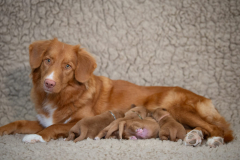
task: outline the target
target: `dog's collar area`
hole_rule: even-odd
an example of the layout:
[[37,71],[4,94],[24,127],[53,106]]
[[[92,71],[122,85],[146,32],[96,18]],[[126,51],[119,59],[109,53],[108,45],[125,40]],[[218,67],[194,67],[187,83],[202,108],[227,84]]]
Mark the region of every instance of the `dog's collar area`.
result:
[[114,118],[116,121],[116,118],[114,114],[110,111],[109,111]]
[[133,112],[137,114],[140,119],[144,119],[139,115],[141,114],[136,113],[138,112],[132,111]]
[[170,114],[167,114],[163,115],[163,116],[159,118],[158,122],[159,122],[165,117],[170,116]]

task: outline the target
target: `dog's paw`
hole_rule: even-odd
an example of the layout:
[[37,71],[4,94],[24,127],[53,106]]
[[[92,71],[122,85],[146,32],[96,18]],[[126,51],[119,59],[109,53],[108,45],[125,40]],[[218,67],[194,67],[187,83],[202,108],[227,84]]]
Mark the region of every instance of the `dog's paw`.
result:
[[193,130],[189,132],[184,139],[184,144],[187,146],[194,146],[194,147],[201,144],[202,143],[203,135],[202,131],[198,130]]
[[94,140],[100,140],[100,138],[99,137],[95,137]]
[[210,146],[211,148],[215,148],[219,146],[224,144],[224,139],[221,137],[210,137],[212,138],[208,138],[206,145]]
[[137,137],[133,136],[129,137],[129,140],[137,140]]
[[45,142],[47,142],[43,140],[42,136],[41,136],[37,134],[28,134],[30,135],[25,135],[22,140],[23,142],[28,143]]
[[142,133],[143,131],[143,129],[142,128],[138,128],[136,131],[136,133]]

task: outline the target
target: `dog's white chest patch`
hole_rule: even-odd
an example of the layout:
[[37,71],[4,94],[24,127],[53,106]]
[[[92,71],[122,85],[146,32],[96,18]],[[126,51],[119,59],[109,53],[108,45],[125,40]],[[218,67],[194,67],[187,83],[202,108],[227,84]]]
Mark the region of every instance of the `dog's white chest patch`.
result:
[[43,127],[48,127],[52,125],[53,123],[53,114],[56,109],[54,108],[53,110],[51,104],[47,104],[49,105],[44,106],[45,111],[48,112],[48,116],[46,116],[42,114],[38,114],[37,117],[40,123]]

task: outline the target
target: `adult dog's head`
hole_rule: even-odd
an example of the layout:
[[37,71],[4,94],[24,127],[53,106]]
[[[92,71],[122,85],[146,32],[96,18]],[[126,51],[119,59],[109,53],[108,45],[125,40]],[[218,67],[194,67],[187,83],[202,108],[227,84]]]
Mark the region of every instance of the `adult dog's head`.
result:
[[52,40],[41,41],[37,41],[33,43],[29,46],[29,57],[30,65],[32,69],[32,74],[37,72],[38,76],[37,76],[40,87],[42,86],[45,92],[50,93],[58,93],[64,88],[71,83],[78,81],[78,82],[83,83],[87,82],[92,75],[94,70],[97,66],[95,59],[87,52],[83,49],[80,49],[79,45],[74,46],[63,43],[59,41],[56,38]]

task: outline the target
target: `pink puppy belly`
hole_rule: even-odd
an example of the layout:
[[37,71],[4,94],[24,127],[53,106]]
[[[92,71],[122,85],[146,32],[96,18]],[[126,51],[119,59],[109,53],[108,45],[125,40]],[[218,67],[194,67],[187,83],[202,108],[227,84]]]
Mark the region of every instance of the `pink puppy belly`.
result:
[[147,139],[149,137],[148,133],[149,134],[148,130],[144,128],[145,129],[141,129],[143,130],[139,132],[139,129],[137,133],[136,131],[136,136],[143,139]]

